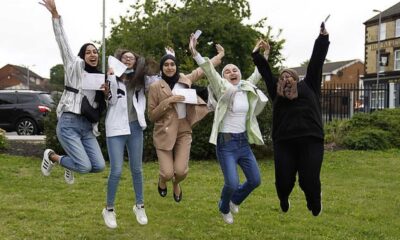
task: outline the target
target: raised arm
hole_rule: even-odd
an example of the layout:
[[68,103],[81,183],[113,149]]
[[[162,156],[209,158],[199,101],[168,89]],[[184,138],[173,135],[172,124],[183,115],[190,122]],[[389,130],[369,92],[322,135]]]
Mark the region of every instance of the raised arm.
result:
[[[267,60],[268,60],[270,49],[270,47],[269,43],[262,40],[260,40],[256,45],[252,53],[253,61],[266,84],[268,93],[272,101],[275,98],[276,94],[276,90],[277,80],[272,74],[272,72],[269,64]],[[264,56],[263,56],[258,52],[262,49],[264,49]]]
[[306,74],[305,81],[314,91],[318,93],[320,92],[322,77],[322,71],[323,65],[328,51],[329,43],[330,45],[329,39],[329,35],[325,27],[321,27],[319,36],[315,41],[312,54],[308,65]]
[[62,24],[61,18],[57,10],[56,5],[54,0],[41,0],[43,1],[38,3],[42,5],[52,14],[53,28],[54,32],[57,43],[59,47],[62,59],[65,66],[69,66],[76,58],[76,57],[73,53],[69,45],[68,40],[63,27]]
[[[196,49],[197,41],[194,37],[193,33],[190,38],[189,49],[191,52],[193,57],[204,72],[209,82],[214,95],[215,93],[218,98],[222,92],[226,89],[228,84],[230,84],[227,80],[223,79],[219,73],[215,70],[215,68],[212,63],[208,58],[203,58],[200,54]],[[221,45],[217,44],[217,49],[223,49]]]
[[[215,67],[221,64],[223,58],[225,54],[224,48],[221,45],[217,44],[216,45],[217,55],[210,59],[211,64]],[[192,82],[193,83],[200,79],[204,77],[204,73],[202,68],[200,67],[198,67],[190,73],[191,74],[186,75]],[[196,45],[197,45],[197,39],[193,38],[193,42],[194,40]],[[191,49],[190,43],[189,43],[189,49]],[[194,34],[192,32],[191,38]]]

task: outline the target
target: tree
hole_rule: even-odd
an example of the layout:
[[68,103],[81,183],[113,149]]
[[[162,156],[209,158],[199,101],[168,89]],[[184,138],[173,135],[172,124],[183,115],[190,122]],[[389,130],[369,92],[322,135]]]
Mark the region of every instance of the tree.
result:
[[[272,35],[272,27],[266,27],[266,18],[259,20],[256,24],[250,25],[243,24],[243,20],[248,19],[251,15],[250,7],[248,1],[244,0],[182,0],[179,7],[167,0],[146,0],[136,2],[126,16],[120,17],[118,22],[112,19],[111,35],[106,41],[108,55],[113,55],[116,49],[121,48],[129,49],[148,58],[160,59],[164,52],[164,47],[169,46],[173,47],[180,65],[181,72],[189,72],[197,67],[188,50],[189,35],[198,28],[203,32],[199,40],[198,50],[204,56],[211,57],[216,54],[214,44],[219,43],[225,48],[225,56],[219,69],[227,63],[234,63],[241,69],[243,76],[249,76],[254,70],[254,64],[252,63],[251,52],[258,38],[267,39],[271,46],[269,61],[273,67],[273,73],[278,73],[278,66],[283,60],[280,51],[283,47],[284,40],[278,40],[279,32],[277,36]],[[208,139],[212,123],[212,115],[209,116],[193,129],[192,158],[197,158],[205,159],[214,157],[214,147],[208,144]],[[154,159],[155,155],[154,148],[152,144],[152,123],[145,132],[145,156]],[[259,121],[266,140],[270,139],[270,113],[265,113],[260,115]],[[203,79],[199,84],[206,85],[207,81]],[[264,83],[259,87],[265,89]],[[270,107],[265,111],[272,111]]]
[[57,64],[50,69],[50,83],[53,90],[55,90],[62,91],[64,86],[64,68],[62,64]]

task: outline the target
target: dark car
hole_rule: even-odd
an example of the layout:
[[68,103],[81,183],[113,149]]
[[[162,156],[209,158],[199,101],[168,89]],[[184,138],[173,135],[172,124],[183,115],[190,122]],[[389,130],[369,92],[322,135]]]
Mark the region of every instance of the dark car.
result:
[[7,131],[16,131],[18,135],[34,135],[42,133],[44,129],[44,119],[48,114],[54,105],[51,95],[47,92],[26,90],[0,90],[0,128],[1,128]]

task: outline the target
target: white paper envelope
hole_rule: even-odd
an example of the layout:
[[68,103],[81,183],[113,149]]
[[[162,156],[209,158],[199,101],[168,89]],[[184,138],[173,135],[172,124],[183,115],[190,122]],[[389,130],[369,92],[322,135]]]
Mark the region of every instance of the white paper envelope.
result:
[[105,76],[104,74],[92,73],[88,73],[84,72],[82,82],[82,89],[91,90],[99,90],[101,89],[101,85],[105,83]]
[[108,64],[109,68],[113,68],[114,72],[114,74],[118,77],[119,77],[124,73],[127,68],[128,67],[116,58],[112,56],[109,56],[108,59]]
[[195,89],[175,89],[172,91],[174,95],[181,95],[185,97],[185,101],[184,99],[183,103],[192,104],[197,104],[197,97]]

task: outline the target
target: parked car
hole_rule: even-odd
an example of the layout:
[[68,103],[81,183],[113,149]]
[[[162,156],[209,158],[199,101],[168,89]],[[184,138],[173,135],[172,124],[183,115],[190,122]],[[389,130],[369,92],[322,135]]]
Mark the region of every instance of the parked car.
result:
[[1,128],[7,131],[16,131],[18,135],[34,135],[42,133],[44,129],[44,119],[55,105],[49,92],[26,90],[0,90],[0,128]]

